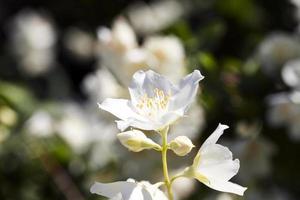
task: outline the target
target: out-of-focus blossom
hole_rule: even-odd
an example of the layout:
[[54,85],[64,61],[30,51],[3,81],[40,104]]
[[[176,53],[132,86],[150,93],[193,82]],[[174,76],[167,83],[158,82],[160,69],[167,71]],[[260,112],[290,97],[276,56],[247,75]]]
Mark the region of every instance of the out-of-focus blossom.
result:
[[257,136],[260,132],[261,128],[261,124],[257,121],[251,122],[247,122],[242,120],[238,122],[236,128],[236,132],[241,136],[245,138],[253,138]]
[[287,33],[273,33],[265,38],[260,45],[258,51],[258,57],[261,62],[262,66],[262,70],[268,75],[272,75],[271,76],[275,73],[279,73],[280,70],[283,64],[289,60],[292,59],[296,58],[300,56],[300,47],[299,42],[294,36],[286,34]]
[[56,129],[58,134],[70,145],[75,152],[79,153],[83,152],[87,150],[91,144],[96,143],[102,141],[108,145],[115,141],[114,136],[112,133],[116,131],[113,126],[104,121],[106,119],[102,119],[96,116],[91,112],[89,112],[75,103],[66,103],[62,105],[62,116],[58,121],[56,125]]
[[173,36],[164,36],[166,37],[158,36],[146,38],[141,46],[138,46],[136,35],[124,18],[118,18],[114,23],[111,30],[103,27],[98,30],[98,53],[100,56],[100,65],[109,68],[119,82],[124,86],[128,85],[132,76],[137,70],[150,68],[155,70],[160,73],[167,76],[174,81],[178,81],[185,73],[185,55],[183,46],[177,38]]
[[122,95],[124,88],[120,86],[120,85],[112,74],[105,68],[102,68],[97,70],[97,71],[86,76],[83,82],[83,89],[85,92],[89,97],[89,101],[92,103],[99,101],[103,101],[105,98],[109,97],[116,98]]
[[168,76],[172,81],[176,81],[180,79],[185,72],[186,68],[183,68],[185,60],[185,55],[183,46],[179,39],[173,36],[166,37],[160,36],[154,37],[149,37],[145,42],[143,46],[145,50],[149,52],[149,59],[152,60],[148,62],[152,64],[151,68],[158,72],[162,74],[168,75]]
[[300,59],[295,59],[297,60],[292,60],[288,62],[287,62],[282,70],[282,77],[284,82],[289,86],[295,89],[299,90],[300,88]]
[[276,150],[275,146],[268,140],[262,136],[260,134],[262,127],[258,121],[250,122],[241,121],[237,123],[236,131],[243,140],[227,141],[224,142],[235,154],[240,160],[243,164],[238,175],[238,179],[246,183],[253,183],[256,179],[266,177],[271,173],[273,168],[272,163],[272,156],[275,154]]
[[42,110],[37,110],[29,119],[26,123],[25,126],[25,130],[30,134],[41,137],[47,137],[51,136],[54,132],[55,126],[54,128],[55,124],[53,117],[46,111]]
[[169,136],[170,139],[173,139],[178,136],[182,135],[182,133],[185,133],[185,137],[186,136],[191,139],[196,139],[199,135],[201,130],[204,125],[205,120],[204,111],[202,107],[196,102],[193,102],[190,106],[189,110],[187,112],[187,117],[182,118],[174,123],[173,126],[170,127]]
[[96,41],[96,40],[92,35],[87,32],[77,28],[73,27],[68,30],[64,36],[63,40],[64,44],[68,51],[72,53],[75,58],[78,59],[85,60],[90,59],[94,56],[94,52]]
[[135,29],[138,33],[147,34],[159,31],[169,26],[181,17],[183,16],[184,12],[184,7],[182,2],[171,0],[164,0],[162,1],[157,1],[152,3],[148,5],[143,3],[135,4],[130,7],[129,8],[127,13],[130,21]]
[[137,41],[136,36],[130,25],[128,23],[125,18],[120,17],[113,23],[112,28],[111,30],[105,27],[101,27],[99,28],[97,33],[99,41],[101,42],[100,45],[104,44],[107,46],[105,47],[109,47],[114,51],[120,53],[128,51],[128,50],[136,48],[138,45]]
[[240,195],[243,195],[246,188],[236,184],[229,181],[233,176],[237,174],[240,166],[238,159],[232,160],[232,153],[228,148],[223,146],[216,143],[219,138],[228,127],[228,126],[220,124],[217,128],[209,137],[203,144],[200,149],[194,160],[193,165],[189,167],[185,170],[184,175],[188,177],[195,178],[206,185],[211,188],[219,191],[232,193]]
[[36,12],[29,10],[24,10],[17,15],[12,23],[11,36],[13,50],[19,58],[18,61],[20,65],[22,70],[28,74],[34,76],[42,74],[48,71],[53,66],[54,62],[54,48],[56,41],[56,33],[53,24],[48,16],[41,13]]
[[196,187],[196,180],[192,179],[184,178],[180,178],[173,182],[172,187],[174,195],[174,199],[177,200],[187,199],[192,193],[193,192],[195,191]]
[[295,91],[291,93],[282,93],[273,95],[269,97],[269,103],[270,107],[267,116],[267,118],[270,124],[274,126],[285,126],[288,128],[291,138],[296,140],[300,140],[300,93],[299,91]]
[[198,70],[196,70],[182,79],[178,85],[174,85],[164,77],[150,70],[148,71],[139,71],[134,74],[132,82],[129,88],[129,92],[131,97],[131,101],[123,99],[107,99],[101,104],[98,106],[102,109],[112,113],[120,119],[117,123],[119,129],[124,130],[130,126],[146,130],[160,130],[172,123],[180,117],[184,115],[189,104],[193,101],[197,91],[199,81],[204,78]]
[[102,183],[96,182],[90,189],[91,193],[97,194],[111,199],[130,200],[166,200],[168,199],[165,195],[158,187],[158,185],[153,185],[146,181],[136,182],[136,181],[132,179],[128,179],[127,181],[122,181],[110,183]]
[[299,21],[300,19],[300,1],[298,0],[290,0],[291,3],[295,5],[296,9],[296,13],[295,13],[297,18],[298,18]]
[[225,142],[227,146],[231,149],[240,160],[243,164],[239,171],[238,179],[246,183],[253,183],[256,179],[266,177],[271,173],[273,168],[272,163],[272,157],[274,154],[276,149],[275,148],[270,141],[260,136],[261,137],[256,137],[246,140],[235,141]]

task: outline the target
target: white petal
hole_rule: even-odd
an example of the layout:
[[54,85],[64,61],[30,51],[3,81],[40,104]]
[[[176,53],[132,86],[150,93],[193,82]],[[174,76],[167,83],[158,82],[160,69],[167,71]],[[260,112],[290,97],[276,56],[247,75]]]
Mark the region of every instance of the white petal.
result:
[[198,164],[199,165],[194,167],[196,167],[198,172],[200,173],[208,179],[215,179],[225,181],[227,181],[237,174],[240,166],[239,164],[239,160],[238,159],[232,160],[232,154],[230,150],[228,148],[218,144],[215,144],[208,146],[203,149],[199,152],[200,154],[200,159]]
[[162,124],[167,125],[174,123],[180,116],[177,112],[169,112],[167,113],[161,117],[161,119],[159,120]]
[[133,78],[129,88],[130,96],[131,94],[131,99],[134,105],[140,98],[142,96],[146,94],[151,97],[154,96],[154,91],[156,88],[162,90],[166,94],[172,93],[175,89],[176,90],[172,83],[163,76],[151,70],[149,70],[145,72],[141,70],[136,72],[133,76]]
[[120,181],[119,182],[109,183],[100,183],[98,182],[93,185],[90,190],[90,192],[110,198],[114,198],[121,193],[123,199],[126,200],[130,200],[143,199],[142,194],[141,188],[136,186],[138,185],[137,184],[132,182]]
[[195,70],[194,72],[188,75],[181,80],[178,86],[178,92],[177,92],[172,96],[171,101],[170,110],[181,110],[180,112],[183,114],[187,106],[193,101],[195,96],[197,92],[198,86],[199,81],[203,79],[205,77],[203,76],[202,76],[199,70]]
[[208,183],[204,183],[204,184],[213,189],[223,192],[233,193],[238,195],[242,196],[247,188],[234,183],[228,181],[210,180],[210,182]]
[[121,193],[118,193],[117,195],[112,198],[108,199],[111,200],[124,200]]
[[130,119],[122,120],[117,120],[117,127],[122,131],[123,131],[127,128],[131,126],[132,127],[133,127],[144,130],[160,130],[158,129],[163,128],[163,125],[161,124],[155,123],[152,121],[147,120],[147,121],[138,120],[134,118],[128,118]]
[[114,23],[112,29],[113,42],[117,45],[117,47],[121,48],[121,49],[126,51],[131,49],[136,48],[137,45],[136,36],[132,28],[124,18],[118,18]]
[[216,143],[220,137],[223,133],[225,129],[230,128],[226,125],[224,125],[220,123],[216,129],[206,140],[201,147],[200,150],[201,152],[201,149],[205,148],[205,147]]
[[141,96],[143,96],[145,92],[144,91],[142,88],[145,77],[145,72],[141,70],[136,72],[135,72],[132,79],[131,83],[129,87],[129,91],[133,105],[137,105],[136,104],[139,100]]
[[128,100],[124,99],[114,99],[108,98],[105,100],[100,104],[98,104],[100,108],[111,113],[117,117],[123,120],[125,120],[129,118],[133,118],[142,119],[142,116],[138,115],[137,113],[133,111]]
[[143,181],[139,183],[142,185],[143,189],[144,200],[168,200],[168,199],[164,193],[158,188],[159,186],[155,184],[156,185],[153,185],[146,181]]

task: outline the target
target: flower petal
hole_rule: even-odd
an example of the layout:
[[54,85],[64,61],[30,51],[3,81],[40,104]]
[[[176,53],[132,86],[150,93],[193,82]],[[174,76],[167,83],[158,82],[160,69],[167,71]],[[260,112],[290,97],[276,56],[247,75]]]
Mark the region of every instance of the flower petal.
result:
[[193,101],[195,96],[197,92],[198,86],[199,81],[203,79],[205,77],[201,75],[201,74],[199,70],[194,70],[194,72],[188,75],[181,80],[178,86],[178,89],[176,93],[172,96],[170,104],[169,110],[180,110],[180,111],[183,115],[185,111],[187,106]]
[[238,195],[243,196],[244,193],[247,188],[231,182],[229,181],[209,180],[211,181],[204,183],[204,184],[213,189],[216,190],[223,192],[233,193]]
[[90,192],[96,194],[104,196],[110,198],[115,198],[119,193],[121,194],[123,199],[126,200],[130,200],[143,199],[142,192],[140,187],[137,187],[137,184],[133,182],[121,181],[117,182],[111,183],[101,183],[97,182],[91,187]]
[[117,117],[123,120],[125,120],[129,118],[133,118],[142,119],[142,116],[139,115],[131,108],[130,103],[128,100],[124,99],[114,99],[108,98],[105,100],[100,104],[98,104],[99,108],[100,108],[111,113]]
[[148,120],[146,121],[138,120],[134,118],[128,118],[130,119],[122,120],[117,120],[117,127],[122,131],[123,131],[127,128],[131,126],[132,127],[133,127],[144,130],[158,130],[163,126],[162,124],[158,124]]
[[225,129],[230,128],[226,125],[224,125],[220,123],[216,129],[206,140],[201,147],[200,150],[210,145],[215,144],[223,133]]
[[168,80],[163,76],[151,70],[149,70],[145,72],[141,70],[136,72],[133,76],[132,82],[131,83],[129,87],[129,91],[131,96],[131,100],[134,106],[139,101],[140,97],[146,94],[150,97],[154,96],[155,94],[155,89],[159,89],[163,91],[166,94],[172,93],[176,89],[170,81]]
[[218,180],[227,181],[237,174],[240,166],[239,161],[238,159],[232,160],[232,154],[230,150],[228,148],[218,144],[214,144],[206,147],[199,152],[200,153],[200,157],[198,165],[194,167],[196,167],[198,172],[200,173],[208,179],[214,179]]
[[111,200],[124,200],[121,193],[118,193],[117,195],[112,198],[108,199]]

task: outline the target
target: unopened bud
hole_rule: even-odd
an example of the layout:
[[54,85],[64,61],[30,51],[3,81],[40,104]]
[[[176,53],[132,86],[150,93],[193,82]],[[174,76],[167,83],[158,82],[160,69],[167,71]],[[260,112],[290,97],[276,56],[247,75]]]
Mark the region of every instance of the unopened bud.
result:
[[184,156],[188,154],[194,146],[190,139],[188,137],[184,136],[179,136],[172,140],[169,145],[171,150],[176,154],[179,156]]
[[120,133],[117,136],[122,145],[129,149],[131,151],[135,152],[139,152],[145,149],[154,149],[158,151],[162,150],[161,149],[160,145],[159,145],[150,139],[142,132],[138,130],[130,130],[132,131],[128,131]]

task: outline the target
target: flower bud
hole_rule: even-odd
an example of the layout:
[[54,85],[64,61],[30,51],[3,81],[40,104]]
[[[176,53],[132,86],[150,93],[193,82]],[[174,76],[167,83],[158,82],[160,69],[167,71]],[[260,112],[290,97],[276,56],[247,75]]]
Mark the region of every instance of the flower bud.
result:
[[160,151],[161,149],[160,145],[159,145],[150,139],[142,132],[138,130],[130,130],[132,131],[128,131],[120,133],[117,136],[122,145],[129,149],[131,151],[135,152],[139,152],[145,149],[154,149]]
[[171,150],[176,154],[179,156],[184,156],[188,154],[194,146],[189,138],[185,136],[179,136],[172,140],[169,145]]

